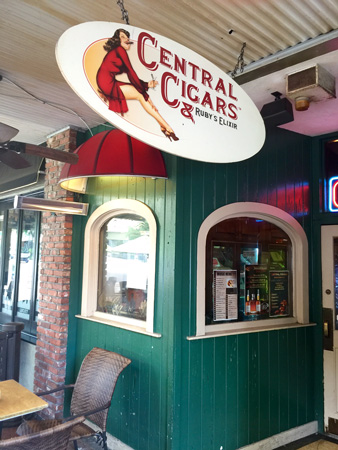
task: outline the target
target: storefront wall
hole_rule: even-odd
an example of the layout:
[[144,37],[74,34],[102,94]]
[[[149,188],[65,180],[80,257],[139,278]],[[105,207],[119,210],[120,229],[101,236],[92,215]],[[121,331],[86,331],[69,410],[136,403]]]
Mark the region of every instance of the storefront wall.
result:
[[[224,165],[203,164],[181,159],[178,172],[177,211],[178,222],[176,244],[176,271],[183,274],[181,282],[176,284],[175,299],[181,299],[181,315],[175,319],[181,324],[177,327],[177,342],[181,342],[180,353],[177,357],[181,364],[176,373],[175,385],[179,387],[175,394],[177,433],[174,437],[173,448],[194,450],[219,449],[233,450],[287,430],[316,420],[316,391],[320,386],[320,360],[316,362],[316,355],[320,355],[316,341],[316,327],[311,327],[254,333],[196,340],[187,340],[186,336],[194,336],[196,331],[196,245],[199,228],[204,219],[215,210],[229,203],[242,202],[253,202],[266,203],[284,210],[298,220],[307,234],[310,246],[309,254],[311,259],[311,230],[310,183],[311,139],[300,135],[277,129],[268,133],[265,146],[255,157],[241,163]],[[314,315],[311,292],[310,288],[310,321],[317,322],[319,318]]]
[[[78,371],[81,361],[92,347],[97,346],[118,352],[131,359],[133,363],[123,373],[117,385],[109,418],[108,431],[136,450],[156,450],[163,449],[186,450],[234,449],[318,419],[320,427],[322,402],[321,383],[321,341],[318,327],[309,327],[261,332],[188,341],[187,336],[194,336],[196,331],[196,289],[197,237],[199,228],[204,219],[216,209],[230,203],[247,201],[265,203],[280,208],[295,217],[304,228],[309,240],[311,268],[311,155],[312,139],[278,129],[267,137],[266,144],[259,154],[247,161],[233,164],[205,164],[164,154],[170,180],[147,180],[135,178],[120,178],[113,181],[91,180],[87,200],[90,204],[90,214],[101,204],[116,198],[128,198],[140,200],[151,208],[156,218],[158,228],[154,332],[162,334],[160,339],[78,318],[70,319],[68,359],[68,380],[72,379]],[[82,253],[85,219],[75,217],[74,226],[80,232],[74,233],[70,315],[79,314],[81,305]],[[318,323],[318,306],[313,299],[310,285],[310,321]]]
[[[170,448],[173,409],[170,405],[173,388],[173,368],[174,312],[175,256],[176,198],[176,158],[168,158],[167,169],[170,174],[170,180],[158,180],[130,177],[120,177],[113,180],[95,179],[89,181],[89,194],[84,199],[90,203],[89,216],[97,207],[113,199],[134,199],[142,202],[151,208],[157,223],[157,241],[154,332],[162,334],[160,338],[133,332],[77,318],[69,326],[68,369],[68,378],[71,379],[76,374],[85,355],[95,346],[101,347],[121,354],[131,359],[132,363],[120,376],[115,391],[108,421],[108,431],[134,449],[161,449]],[[80,232],[73,235],[73,252],[70,317],[80,313],[81,307],[82,256],[85,222],[84,218],[74,218],[74,225]]]

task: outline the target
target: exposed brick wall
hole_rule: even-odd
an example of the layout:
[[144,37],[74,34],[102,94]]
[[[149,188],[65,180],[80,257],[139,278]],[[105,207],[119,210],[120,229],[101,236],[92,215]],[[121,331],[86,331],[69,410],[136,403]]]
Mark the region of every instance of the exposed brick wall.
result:
[[[39,301],[39,313],[37,327],[37,337],[34,378],[34,391],[53,389],[65,383],[67,342],[71,259],[72,233],[73,222],[72,216],[59,213],[43,212],[42,217],[42,230]],[[45,198],[74,200],[70,193],[60,188],[58,182],[63,163],[51,160],[46,160],[45,193]],[[77,131],[68,127],[48,138],[47,143],[49,147],[66,151],[75,151]],[[43,411],[43,416],[59,418],[63,416],[63,393],[58,393],[48,397],[50,408]]]

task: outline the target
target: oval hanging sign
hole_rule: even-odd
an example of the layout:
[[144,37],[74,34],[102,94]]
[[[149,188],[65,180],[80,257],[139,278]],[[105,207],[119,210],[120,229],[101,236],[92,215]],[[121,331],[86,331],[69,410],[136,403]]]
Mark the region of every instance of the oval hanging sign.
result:
[[76,93],[96,112],[109,122],[129,135],[160,149],[179,156],[200,161],[222,163],[240,161],[251,157],[261,149],[265,139],[265,127],[261,116],[253,102],[241,87],[231,78],[216,66],[196,53],[173,41],[152,32],[122,24],[107,22],[88,22],[70,28],[60,38],[56,47],[56,56],[59,67],[65,79]]

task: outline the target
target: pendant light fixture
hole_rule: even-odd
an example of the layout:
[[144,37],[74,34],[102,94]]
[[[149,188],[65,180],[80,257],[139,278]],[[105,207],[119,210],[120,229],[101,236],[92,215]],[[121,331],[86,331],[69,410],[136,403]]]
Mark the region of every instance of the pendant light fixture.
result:
[[76,152],[80,159],[76,165],[65,164],[61,172],[59,183],[62,188],[71,191],[81,193],[86,193],[88,178],[95,177],[127,176],[134,177],[168,178],[166,169],[162,154],[159,150],[132,137],[117,129],[101,132],[93,136],[88,140],[77,148]]

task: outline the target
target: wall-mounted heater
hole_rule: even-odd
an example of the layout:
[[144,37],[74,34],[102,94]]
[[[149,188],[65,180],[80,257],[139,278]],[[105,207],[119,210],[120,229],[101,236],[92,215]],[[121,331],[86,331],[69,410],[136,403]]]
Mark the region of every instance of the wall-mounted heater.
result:
[[14,208],[16,209],[31,210],[56,212],[58,213],[87,216],[88,212],[88,204],[86,203],[73,202],[69,201],[56,200],[40,198],[20,196],[15,196],[14,201]]

